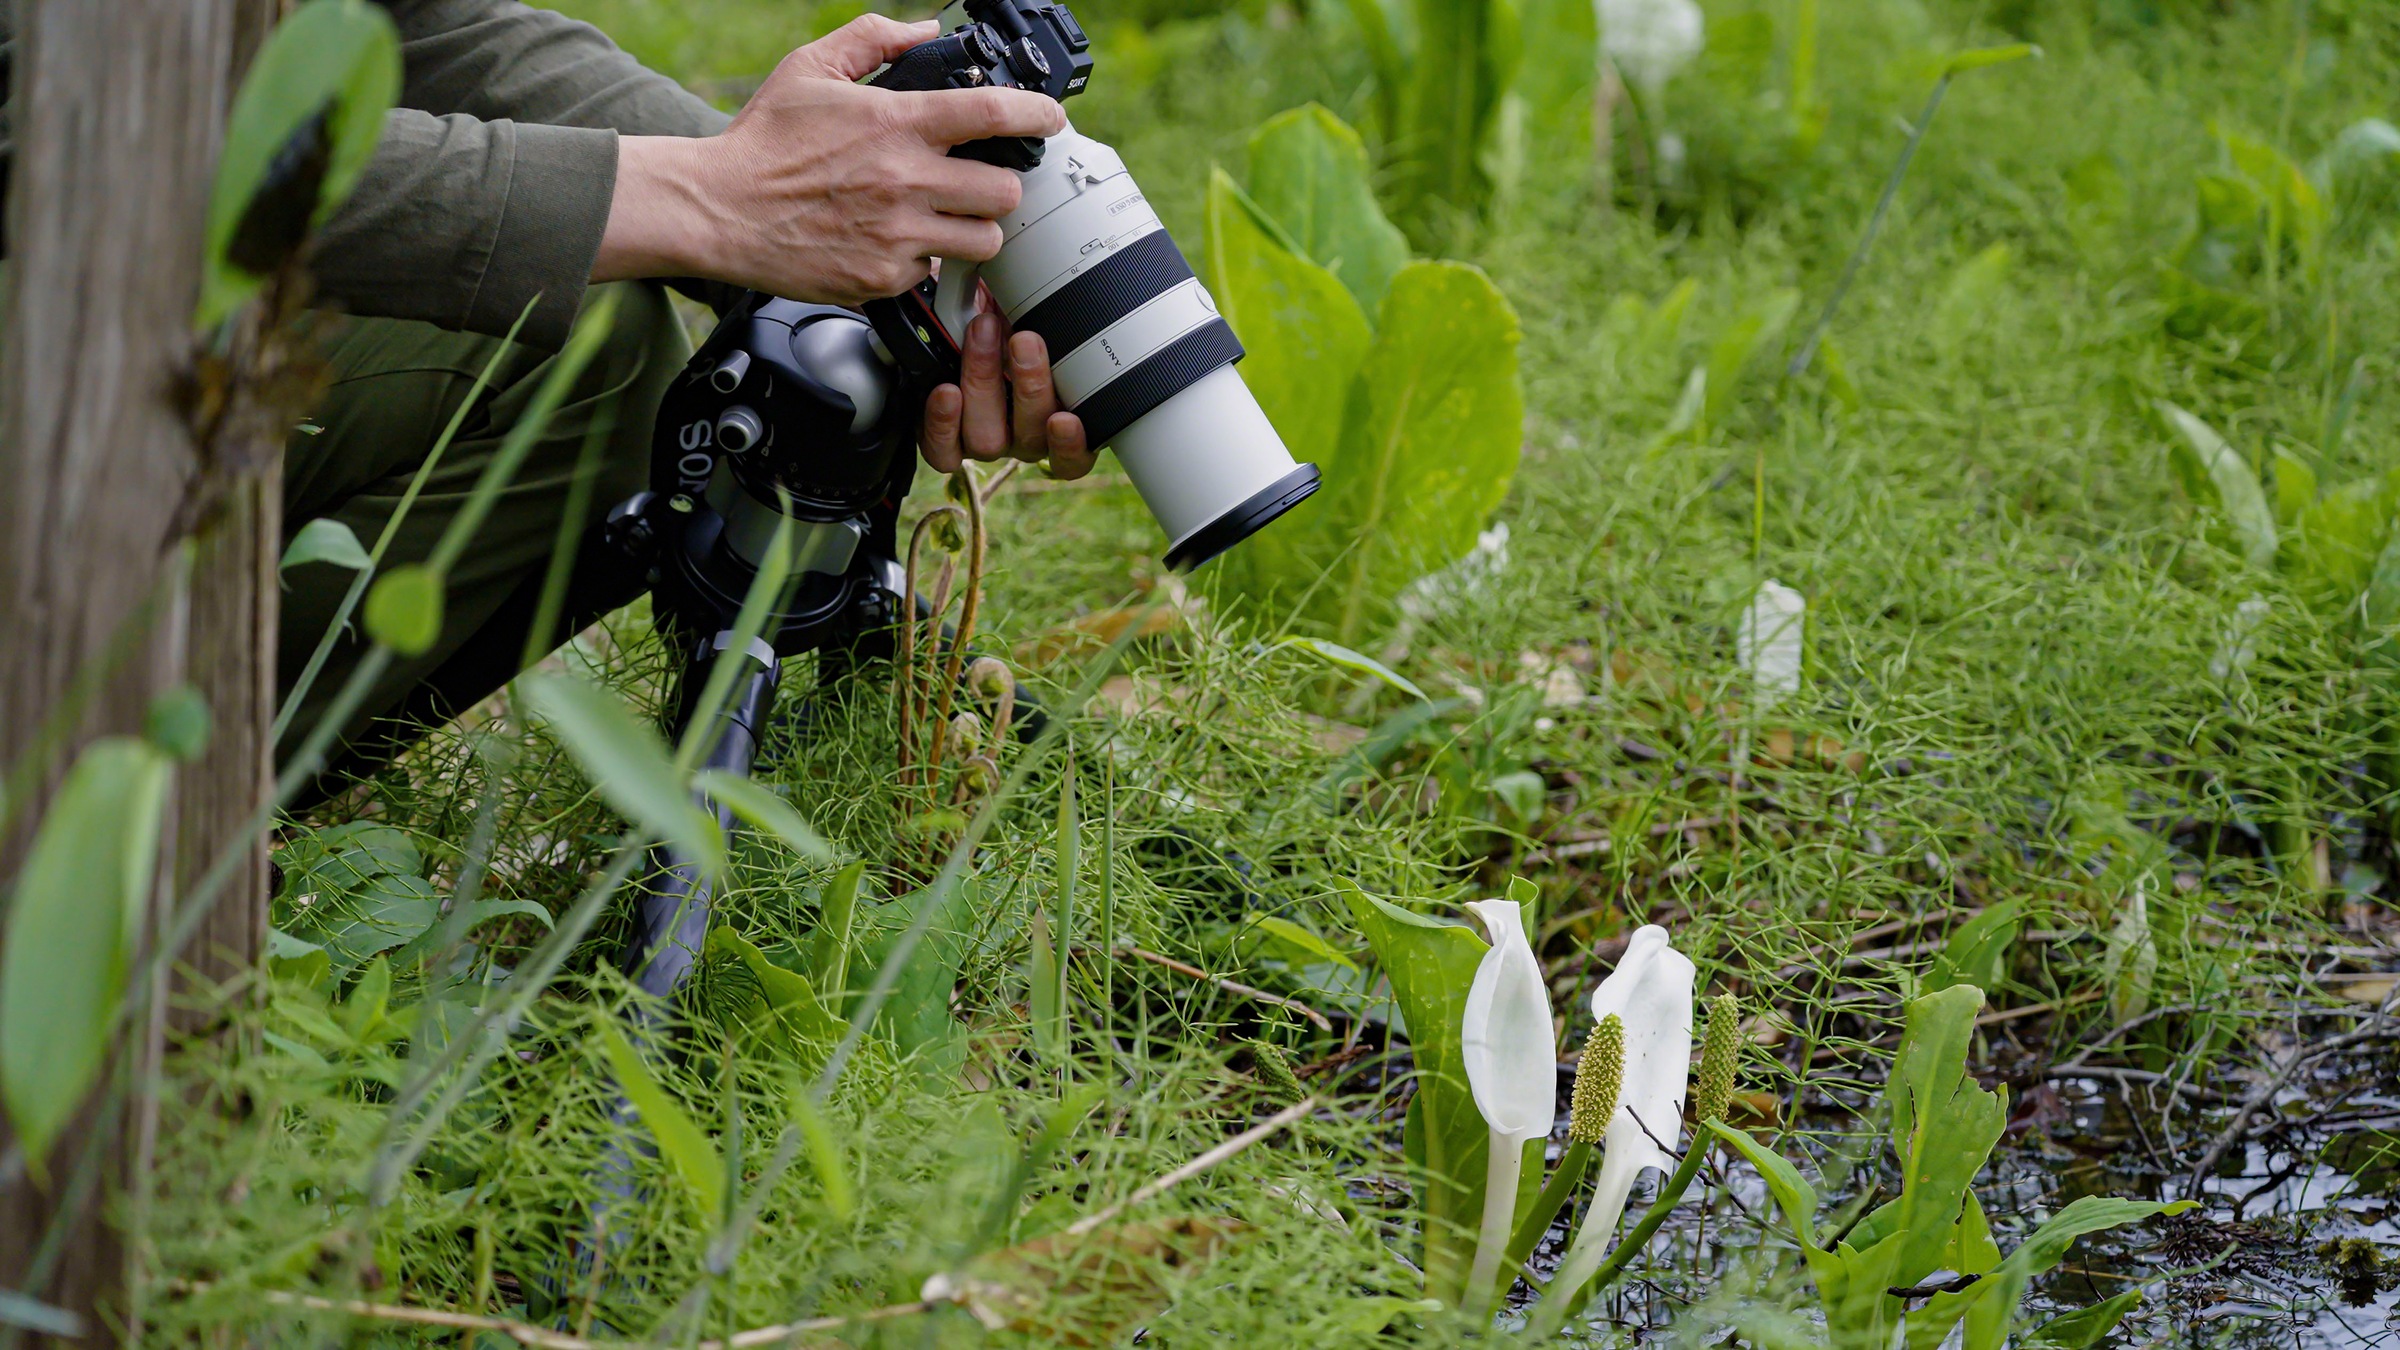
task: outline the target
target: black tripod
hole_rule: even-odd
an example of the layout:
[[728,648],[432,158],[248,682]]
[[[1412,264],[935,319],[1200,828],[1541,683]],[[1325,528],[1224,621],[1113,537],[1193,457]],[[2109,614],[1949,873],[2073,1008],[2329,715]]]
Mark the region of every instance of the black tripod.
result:
[[[700,767],[750,774],[777,695],[782,659],[818,652],[822,682],[830,683],[860,664],[893,656],[895,625],[914,613],[897,547],[898,513],[915,475],[914,441],[929,380],[889,361],[876,329],[910,321],[906,301],[877,301],[874,322],[848,310],[753,295],[733,307],[668,391],[659,409],[651,489],[615,507],[604,534],[610,547],[648,570],[657,622],[682,657],[673,734],[679,740],[690,731],[708,675],[720,659],[743,663],[730,698],[707,730]],[[668,854],[642,893],[622,966],[645,993],[669,997],[687,978],[704,944],[713,909],[708,883],[692,861]],[[737,643],[736,617],[778,532],[784,532],[794,578],[757,635]],[[728,831],[735,823],[727,808],[703,801]]]

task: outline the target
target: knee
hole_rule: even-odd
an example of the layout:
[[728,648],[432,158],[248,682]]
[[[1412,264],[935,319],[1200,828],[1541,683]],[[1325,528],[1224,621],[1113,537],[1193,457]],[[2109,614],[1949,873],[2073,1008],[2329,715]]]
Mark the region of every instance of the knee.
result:
[[662,284],[624,281],[596,289],[586,302],[587,311],[603,290],[615,296],[607,333],[591,364],[601,377],[595,382],[611,426],[601,471],[601,499],[609,503],[640,489],[647,482],[653,423],[666,388],[690,356],[691,345],[670,297]]
[[593,363],[606,373],[606,386],[628,392],[651,387],[661,391],[690,355],[691,345],[666,287],[655,282],[619,282],[593,288],[584,303],[587,311],[605,294],[613,299],[614,308],[606,335]]

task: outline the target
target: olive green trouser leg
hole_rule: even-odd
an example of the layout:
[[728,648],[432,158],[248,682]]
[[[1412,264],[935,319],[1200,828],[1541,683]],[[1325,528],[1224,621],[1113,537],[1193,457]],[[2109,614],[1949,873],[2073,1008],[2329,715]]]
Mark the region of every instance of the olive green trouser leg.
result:
[[[689,355],[689,343],[661,287],[623,283],[611,334],[575,382],[448,575],[441,633],[430,649],[415,657],[395,657],[342,728],[323,789],[337,788],[341,776],[371,771],[425,728],[454,716],[506,683],[517,672],[586,437],[601,436],[585,529],[597,524],[611,506],[646,486],[652,416],[667,384]],[[363,318],[346,321],[330,345],[331,384],[313,417],[285,448],[286,539],[316,517],[340,520],[371,550],[443,430],[497,351],[499,362],[393,537],[381,570],[428,558],[553,367],[554,355],[417,322]],[[279,685],[287,697],[336,612],[353,574],[321,562],[285,573],[278,664]],[[638,594],[640,579],[585,537],[555,642]],[[354,616],[277,743],[278,763],[285,762],[317,724],[369,649]]]

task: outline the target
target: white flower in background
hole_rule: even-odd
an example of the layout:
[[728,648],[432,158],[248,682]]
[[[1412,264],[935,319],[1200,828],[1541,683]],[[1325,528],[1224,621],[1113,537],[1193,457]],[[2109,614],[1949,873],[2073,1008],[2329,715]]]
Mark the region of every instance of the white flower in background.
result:
[[1806,600],[1801,594],[1770,578],[1762,582],[1743,616],[1737,634],[1737,659],[1752,679],[1759,709],[1763,712],[1799,690],[1804,653]]
[[2147,1008],[2159,961],[2147,914],[2146,881],[2136,880],[2131,896],[2105,943],[2103,961],[2102,983],[2109,988],[2112,1010],[2121,1024],[2141,1015]]
[[1472,1095],[1490,1130],[1484,1217],[1480,1239],[1467,1287],[1470,1299],[1485,1299],[1511,1235],[1524,1144],[1547,1135],[1555,1118],[1556,1045],[1547,987],[1540,966],[1523,931],[1519,902],[1493,898],[1467,905],[1486,929],[1491,943],[1472,981],[1463,1015],[1462,1058]]
[[2255,595],[2238,604],[2209,667],[2212,678],[2222,681],[2245,673],[2257,655],[2257,637],[2273,607],[2265,597]]
[[1498,582],[1510,565],[1510,529],[1505,521],[1480,532],[1475,546],[1455,563],[1421,577],[1407,586],[1398,603],[1405,619],[1414,622],[1429,619],[1460,607],[1488,602],[1498,590]]
[[1624,1029],[1624,1066],[1616,1104],[1606,1126],[1603,1157],[1592,1200],[1572,1246],[1549,1287],[1562,1297],[1592,1277],[1607,1256],[1634,1182],[1643,1169],[1672,1170],[1677,1160],[1668,1149],[1678,1136],[1689,1082],[1696,970],[1690,959],[1672,948],[1665,928],[1648,924],[1635,932],[1621,961],[1593,995],[1592,1006],[1596,1022],[1616,1014]]
[[1697,0],[1596,0],[1602,52],[1644,97],[1654,97],[1667,81],[1700,54],[1705,44],[1705,19]]

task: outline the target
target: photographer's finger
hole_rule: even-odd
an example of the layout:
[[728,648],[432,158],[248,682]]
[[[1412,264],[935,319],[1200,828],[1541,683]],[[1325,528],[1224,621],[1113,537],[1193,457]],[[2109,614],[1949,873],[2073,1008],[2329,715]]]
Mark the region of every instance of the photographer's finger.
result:
[[998,254],[1003,242],[1003,234],[999,225],[989,220],[955,215],[933,214],[923,224],[923,246],[926,253],[935,257],[956,258],[974,262],[987,261]]
[[1038,461],[1051,452],[1045,426],[1059,406],[1045,344],[1037,333],[1021,332],[1011,335],[1008,344],[1008,362],[1012,399],[1012,454],[1025,461]]
[[1087,447],[1083,424],[1075,414],[1063,411],[1051,414],[1045,428],[1048,445],[1048,476],[1054,479],[1069,481],[1082,478],[1095,466],[1096,453]]
[[938,21],[906,23],[878,14],[864,14],[823,37],[796,49],[786,60],[795,73],[845,81],[856,81],[913,47],[939,36]]
[[910,101],[911,122],[928,143],[944,148],[996,136],[1050,137],[1066,127],[1064,111],[1055,100],[1033,91],[987,86],[979,89],[919,91],[899,95]]
[[960,434],[963,402],[962,391],[955,384],[941,384],[927,396],[920,432],[920,445],[926,464],[940,474],[954,473],[961,464]]
[[925,200],[934,210],[952,215],[994,220],[1015,210],[1022,198],[1022,180],[1012,171],[974,161],[945,156],[936,162],[925,188]]
[[963,400],[961,446],[966,457],[986,461],[1001,458],[1009,449],[1007,388],[1002,371],[1002,323],[996,314],[980,314],[971,322],[962,354],[960,386]]

